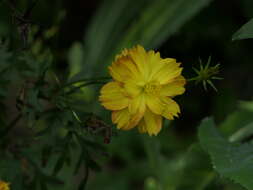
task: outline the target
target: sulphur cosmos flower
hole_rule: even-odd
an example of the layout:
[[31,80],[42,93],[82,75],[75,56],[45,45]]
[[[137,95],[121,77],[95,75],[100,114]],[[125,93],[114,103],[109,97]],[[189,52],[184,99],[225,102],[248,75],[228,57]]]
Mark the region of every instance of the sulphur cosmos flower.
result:
[[130,49],[126,49],[116,56],[115,60],[109,68],[109,72],[113,79],[113,81],[106,84],[101,88],[99,100],[106,109],[112,110],[112,122],[117,125],[117,129],[128,130],[137,127],[141,133],[147,133],[150,135],[157,135],[160,131],[162,127],[162,118],[164,117],[172,121],[180,113],[180,109],[177,103],[172,98],[177,95],[183,94],[185,90],[184,86],[186,82],[185,78],[181,75],[182,69],[175,59],[169,58],[161,59],[159,52],[149,51],[148,52],[141,46],[139,45]]
[[4,181],[0,180],[0,190],[10,190],[9,185],[10,184]]

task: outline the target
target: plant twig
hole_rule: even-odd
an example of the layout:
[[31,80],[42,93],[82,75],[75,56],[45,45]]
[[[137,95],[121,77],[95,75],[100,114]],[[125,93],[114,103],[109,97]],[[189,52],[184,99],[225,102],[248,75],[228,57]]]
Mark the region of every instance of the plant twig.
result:
[[95,81],[105,80],[109,80],[112,78],[110,77],[99,77],[97,78],[86,78],[78,80],[73,81],[66,84],[61,87],[63,88],[68,87],[73,85],[77,83],[84,82],[92,81],[90,82]]
[[88,82],[78,86],[72,89],[67,92],[66,91],[66,95],[72,94],[73,93],[83,87],[95,84],[104,84],[107,82],[103,81],[90,81],[92,82]]

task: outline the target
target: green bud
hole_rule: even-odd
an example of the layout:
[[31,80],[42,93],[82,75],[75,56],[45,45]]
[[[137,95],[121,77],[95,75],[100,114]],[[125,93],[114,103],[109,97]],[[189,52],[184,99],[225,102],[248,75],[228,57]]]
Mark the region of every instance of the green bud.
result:
[[216,76],[220,73],[220,64],[216,64],[215,66],[210,66],[211,60],[211,56],[209,56],[208,60],[206,64],[207,65],[203,65],[201,58],[200,61],[199,59],[200,65],[199,69],[195,68],[193,68],[193,69],[197,75],[197,76],[190,79],[187,81],[195,81],[195,85],[196,84],[202,83],[203,86],[206,91],[208,85],[216,91],[217,91],[217,89],[213,83],[212,79],[213,80],[220,80],[224,79]]

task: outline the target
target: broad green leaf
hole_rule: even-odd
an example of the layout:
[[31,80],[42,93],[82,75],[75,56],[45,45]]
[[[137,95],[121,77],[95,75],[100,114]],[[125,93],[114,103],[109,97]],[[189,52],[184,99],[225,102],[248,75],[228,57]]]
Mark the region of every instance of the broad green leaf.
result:
[[149,4],[151,0],[140,0],[136,1],[132,0],[104,0],[100,7],[97,11],[93,18],[91,23],[85,35],[84,42],[85,60],[79,77],[83,77],[83,74],[87,73],[88,68],[88,73],[93,74],[101,71],[101,65],[104,66],[108,58],[112,56],[115,50],[116,45],[120,42],[122,37],[127,29],[130,23],[134,21],[143,10],[142,10],[145,4]]
[[83,55],[84,53],[83,48],[81,43],[77,42],[73,44],[69,51],[68,56],[68,63],[69,61],[70,70],[69,77],[71,77],[78,73],[79,72],[80,72],[82,64],[84,60],[84,56]]
[[[212,184],[212,182],[216,179],[217,175],[212,169],[211,163],[209,161],[209,156],[202,148],[199,144],[192,144],[182,159],[183,164],[184,162],[184,166],[182,170],[181,182],[179,184],[177,190],[183,190],[187,189],[194,190],[204,190]],[[198,181],[197,183],[195,182]]]
[[240,184],[248,189],[253,189],[253,179],[252,181],[253,175],[253,144],[247,144],[231,143],[223,137],[220,134],[216,128],[213,119],[208,118],[203,120],[199,128],[199,136],[200,142],[204,149],[210,154],[214,169],[222,176],[229,178],[235,182]]
[[156,48],[164,42],[170,36],[179,30],[179,28],[189,20],[204,7],[208,5],[213,0],[158,0],[154,1],[148,0],[120,0],[122,1],[114,0],[106,0],[100,7],[94,17],[85,36],[84,46],[85,56],[85,61],[83,62],[82,69],[74,78],[76,79],[85,77],[85,74],[95,75],[99,74],[103,76],[106,72],[106,68],[111,62],[116,54],[124,48],[128,48],[134,45],[139,44],[143,45],[146,49],[152,48]]
[[[161,189],[172,190],[183,190],[187,189],[194,190],[204,190],[215,179],[217,175],[212,171],[212,166],[209,161],[209,155],[205,152],[204,152],[199,144],[194,144],[189,147],[180,154],[178,150],[176,155],[170,154],[168,158],[162,153],[163,145],[156,139],[152,139],[143,137],[143,142],[146,152],[148,160],[148,169],[152,172],[156,179],[152,180],[152,178],[146,178],[145,186],[147,186],[147,190],[149,189],[148,185],[152,182],[156,183],[156,187],[161,186]],[[195,181],[198,180],[198,183]]]
[[200,10],[211,2],[211,0],[161,0],[157,1],[152,1],[146,9],[142,12],[140,17],[137,22],[132,25],[128,32],[123,39],[122,48],[126,46],[130,46],[134,45],[138,43],[143,45],[147,48],[155,48],[162,44],[166,39],[179,30],[179,29],[184,23],[190,19]]
[[252,19],[244,25],[233,35],[232,40],[239,40],[253,38],[253,19]]

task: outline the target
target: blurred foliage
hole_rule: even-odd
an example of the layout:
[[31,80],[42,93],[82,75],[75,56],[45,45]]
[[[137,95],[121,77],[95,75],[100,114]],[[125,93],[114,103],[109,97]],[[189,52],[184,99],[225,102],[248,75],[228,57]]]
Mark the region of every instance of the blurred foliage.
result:
[[251,20],[240,28],[241,29],[237,31],[233,36],[233,40],[239,40],[244,39],[253,38],[253,19],[251,19]]
[[[106,68],[111,62],[115,54],[124,48],[128,48],[140,43],[146,48],[155,48],[161,44],[165,40],[174,33],[188,20],[211,1],[211,0],[162,0],[153,1],[149,0],[141,0],[137,1],[129,0],[110,0],[109,2],[105,1],[96,12],[84,38],[84,52],[85,60],[81,63],[85,66],[79,66],[80,70],[77,76],[73,76],[74,79],[78,78],[82,78],[87,75],[89,76],[96,75],[104,75],[106,72]],[[76,68],[77,66],[71,66]],[[87,73],[87,68],[89,69]]]
[[[32,190],[36,189],[51,190],[111,189],[177,190],[235,190],[252,189],[252,113],[252,63],[253,58],[251,49],[252,40],[230,42],[233,34],[233,40],[252,38],[252,0],[233,1],[229,2],[205,0],[128,0],[64,1],[57,0],[53,1],[0,0],[0,120],[0,179],[11,183],[11,190]],[[182,108],[182,115],[176,122],[164,122],[164,128],[159,136],[154,138],[139,134],[135,131],[127,132],[116,131],[110,121],[109,113],[102,109],[97,100],[98,88],[92,85],[102,85],[106,80],[107,67],[119,51],[140,43],[148,49],[159,49],[163,57],[175,57],[183,63],[184,75],[189,78],[194,75],[191,68],[198,66],[198,59],[205,59],[212,54],[212,62],[219,62],[224,80],[215,84],[219,92],[203,91],[201,87],[188,84],[186,94],[178,99]],[[199,129],[199,142],[196,133],[196,126],[206,115],[212,115],[217,121],[217,130],[212,120],[204,120]],[[241,26],[249,20],[248,24]]]

